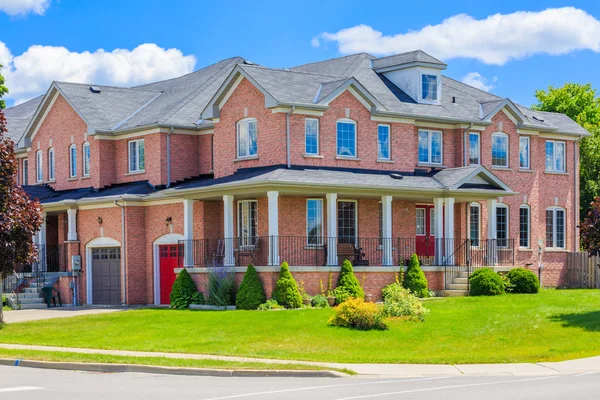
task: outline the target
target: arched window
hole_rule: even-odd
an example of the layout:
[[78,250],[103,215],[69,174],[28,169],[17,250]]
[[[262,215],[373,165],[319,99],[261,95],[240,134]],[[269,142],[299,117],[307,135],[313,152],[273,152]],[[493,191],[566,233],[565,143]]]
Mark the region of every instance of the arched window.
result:
[[90,144],[89,142],[85,142],[82,149],[83,151],[83,176],[88,177],[90,176],[90,160],[91,156],[90,149]]
[[55,156],[54,158],[55,153],[53,148],[48,149],[48,180],[50,181],[54,181],[55,179]]
[[70,177],[73,178],[77,177],[77,152],[76,145],[74,144],[69,147],[70,163]]
[[42,151],[38,150],[36,154],[36,180],[38,183],[43,182],[43,158]]
[[566,246],[565,232],[566,222],[566,214],[565,209],[558,207],[551,207],[546,209],[546,248],[564,249]]
[[474,202],[469,205],[468,224],[469,227],[468,236],[471,246],[478,247],[480,239],[481,231],[481,208],[479,203]]
[[520,206],[519,213],[519,247],[524,248],[530,248],[530,208],[528,204],[524,204]]
[[349,119],[339,119],[336,124],[336,155],[342,157],[357,157],[357,137],[356,122]]
[[508,135],[502,132],[497,132],[492,134],[492,166],[497,167],[502,167],[509,168],[509,140]]

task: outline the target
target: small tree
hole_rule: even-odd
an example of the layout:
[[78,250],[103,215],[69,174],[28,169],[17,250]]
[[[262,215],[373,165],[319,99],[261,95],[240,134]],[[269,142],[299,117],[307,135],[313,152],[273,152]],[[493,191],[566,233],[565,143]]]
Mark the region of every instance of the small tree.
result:
[[600,255],[600,197],[596,197],[594,201],[590,203],[589,210],[586,217],[580,227],[580,230],[582,245],[588,252],[590,256],[596,256]]
[[191,276],[185,268],[178,275],[172,287],[170,298],[171,307],[178,309],[187,309],[190,304],[204,304],[204,299],[202,293],[198,292],[197,288]]
[[283,262],[281,266],[279,277],[277,281],[275,289],[272,294],[272,298],[278,302],[279,304],[288,308],[300,308],[303,302],[296,282],[289,270],[287,262]]
[[350,297],[364,299],[364,292],[358,280],[354,274],[353,270],[353,266],[349,260],[345,260],[342,265],[340,274],[338,280],[337,287],[342,287],[346,289]]
[[410,259],[409,264],[406,271],[403,282],[403,286],[408,289],[416,296],[422,298],[428,296],[428,283],[424,273],[420,267],[420,263],[416,254],[413,254]]
[[[36,260],[37,253],[33,243],[33,236],[40,229],[42,222],[41,205],[36,201],[31,201],[21,187],[16,184],[17,168],[13,142],[5,135],[7,128],[6,120],[2,111],[5,106],[2,96],[9,92],[4,83],[4,78],[0,73],[0,281],[13,273],[15,265],[32,263]],[[3,324],[2,308],[0,306],[0,329]]]
[[238,309],[251,310],[256,310],[260,304],[265,303],[266,297],[262,283],[253,265],[251,264],[248,266],[236,297],[236,306]]

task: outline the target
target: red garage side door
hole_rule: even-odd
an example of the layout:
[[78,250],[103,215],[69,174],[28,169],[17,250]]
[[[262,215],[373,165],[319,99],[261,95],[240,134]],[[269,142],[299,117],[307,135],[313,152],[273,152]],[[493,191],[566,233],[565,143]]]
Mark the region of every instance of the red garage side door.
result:
[[170,304],[170,295],[173,284],[176,278],[176,275],[174,269],[178,267],[178,245],[165,245],[163,246],[159,246],[160,272],[160,300],[161,304]]

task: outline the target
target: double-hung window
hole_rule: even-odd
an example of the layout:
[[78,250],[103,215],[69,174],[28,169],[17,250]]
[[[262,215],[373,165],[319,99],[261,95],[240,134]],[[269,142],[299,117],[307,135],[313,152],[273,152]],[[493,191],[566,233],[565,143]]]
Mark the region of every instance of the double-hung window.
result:
[[508,229],[509,211],[508,206],[503,204],[501,205],[497,205],[496,210],[496,227],[497,247],[508,247]]
[[500,132],[492,133],[492,166],[498,167],[502,167],[509,168],[508,153],[508,135],[504,133]]
[[546,247],[548,248],[565,249],[565,210],[558,207],[554,207],[546,209]]
[[48,180],[50,181],[54,181],[55,179],[55,153],[53,148],[52,148],[48,150]]
[[519,139],[519,168],[527,170],[531,168],[530,163],[530,138],[526,136],[521,136]]
[[378,159],[383,160],[390,160],[390,125],[378,125]]
[[470,245],[475,247],[479,247],[480,233],[480,227],[481,209],[479,203],[472,203],[469,207],[469,237]]
[[90,149],[90,144],[87,142],[83,144],[83,176],[87,177],[90,176],[90,160],[91,156]]
[[238,202],[238,229],[239,245],[243,247],[246,246],[253,246],[256,244],[257,236],[257,200],[242,200]]
[[336,128],[336,140],[337,156],[346,157],[356,157],[357,153],[356,152],[357,147],[356,144],[356,123],[351,120],[346,119],[337,121]]
[[75,144],[74,144],[69,147],[69,155],[70,165],[69,163],[70,178],[74,178],[77,177],[77,149]]
[[530,207],[527,205],[520,205],[519,224],[519,247],[524,248],[530,248]]
[[22,183],[20,183],[24,186],[28,185],[28,161],[27,159],[23,159],[22,164]]
[[565,142],[557,141],[552,141],[548,140],[550,141],[546,141],[546,171],[553,172],[565,172]]
[[418,135],[418,163],[435,164],[442,164],[442,132],[436,131],[419,130]]
[[36,180],[38,183],[43,182],[43,159],[42,152],[40,149],[36,154]]
[[307,199],[307,218],[306,222],[307,228],[307,244],[310,246],[319,246],[323,245],[323,199]]
[[422,82],[422,100],[426,101],[435,102],[438,100],[437,91],[437,76],[435,75],[424,74],[421,76]]
[[480,158],[481,154],[480,149],[480,137],[479,133],[469,132],[469,165],[480,165],[481,161]]
[[319,120],[314,118],[306,118],[305,123],[305,154],[310,155],[319,155]]
[[243,119],[237,123],[237,158],[253,157],[257,155],[257,121],[254,119]]
[[141,172],[145,171],[145,150],[144,139],[139,139],[137,140],[133,140],[128,142],[129,148],[129,172],[132,173],[137,172]]

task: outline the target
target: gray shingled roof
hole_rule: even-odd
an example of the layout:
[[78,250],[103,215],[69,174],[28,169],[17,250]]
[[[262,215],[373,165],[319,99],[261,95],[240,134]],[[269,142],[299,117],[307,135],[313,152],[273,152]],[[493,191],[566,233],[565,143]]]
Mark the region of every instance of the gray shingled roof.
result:
[[416,63],[420,63],[433,64],[445,68],[447,65],[441,61],[426,53],[421,50],[417,50],[409,52],[379,58],[372,60],[373,68],[376,70],[400,65]]
[[43,97],[42,95],[16,106],[5,109],[4,112],[7,122],[7,134],[6,136],[16,143],[23,134],[25,130]]

